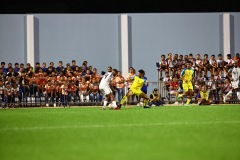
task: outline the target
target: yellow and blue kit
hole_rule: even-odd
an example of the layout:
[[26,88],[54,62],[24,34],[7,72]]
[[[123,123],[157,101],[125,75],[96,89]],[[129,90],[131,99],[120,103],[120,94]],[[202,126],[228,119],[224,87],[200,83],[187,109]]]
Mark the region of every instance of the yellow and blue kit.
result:
[[186,93],[189,89],[192,90],[193,90],[192,80],[194,71],[195,70],[186,68],[184,69],[183,70],[181,73],[182,78],[183,76],[183,83],[182,87],[183,85],[183,89]]
[[144,79],[142,78],[137,77],[139,76],[135,76],[134,79],[132,86],[130,87],[130,91],[134,92],[132,93],[138,96],[142,93],[141,88],[143,87],[144,83]]

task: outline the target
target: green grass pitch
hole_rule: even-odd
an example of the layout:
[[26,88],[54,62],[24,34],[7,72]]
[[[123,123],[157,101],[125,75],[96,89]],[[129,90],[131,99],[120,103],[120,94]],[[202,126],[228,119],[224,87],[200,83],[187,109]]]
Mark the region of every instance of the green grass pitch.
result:
[[181,106],[161,107],[157,107],[146,109],[139,107],[124,107],[120,110],[101,110],[101,108],[54,108],[11,109],[0,109],[0,160],[79,160],[136,160],[202,160],[240,160],[240,106],[236,105],[222,105],[220,106],[194,106],[189,108]]

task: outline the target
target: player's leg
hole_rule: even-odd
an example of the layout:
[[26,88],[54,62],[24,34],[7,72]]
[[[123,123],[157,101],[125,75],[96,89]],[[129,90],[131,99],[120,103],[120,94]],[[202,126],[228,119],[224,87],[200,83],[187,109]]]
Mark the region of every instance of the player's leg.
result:
[[111,104],[109,104],[113,106],[113,108],[116,108],[117,107],[114,94],[112,93],[114,92],[110,92],[108,95],[108,96],[111,100]]
[[103,103],[103,105],[102,109],[105,110],[108,102],[108,94],[111,92],[107,93],[105,93],[109,91],[107,91],[105,86],[99,86],[100,94],[101,92],[103,96],[105,96]]
[[193,95],[192,89],[189,89],[188,92],[188,98],[186,104],[186,106],[190,107],[189,106],[189,105],[192,99],[192,93]]
[[123,105],[126,101],[128,98],[129,97],[133,95],[133,92],[130,90],[128,90],[128,91],[124,97],[122,99],[120,103],[120,105]]
[[187,85],[188,89],[188,98],[186,104],[186,106],[190,107],[189,106],[189,105],[192,99],[193,90],[193,86],[191,82],[190,81]]
[[183,91],[183,93],[182,94],[178,94],[177,100],[180,100],[178,99],[183,98],[183,96],[188,96],[188,87],[186,83],[182,83]]
[[144,100],[144,108],[150,108],[150,106],[148,106],[149,100],[150,100],[148,96],[146,95],[148,94],[146,94],[140,90],[136,90],[132,92],[137,96],[139,96],[139,98],[143,98]]
[[103,109],[102,107],[103,110],[106,109],[108,101],[109,96],[107,95],[105,95],[105,98],[103,104]]

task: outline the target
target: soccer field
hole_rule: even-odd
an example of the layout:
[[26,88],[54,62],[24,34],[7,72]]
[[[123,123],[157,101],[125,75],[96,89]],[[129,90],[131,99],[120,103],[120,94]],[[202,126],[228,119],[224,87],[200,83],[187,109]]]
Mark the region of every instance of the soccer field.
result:
[[81,159],[86,160],[133,160],[151,160],[155,159],[172,160],[176,159],[191,160],[240,160],[240,106],[235,105],[221,106],[194,106],[189,108],[181,106],[162,107],[158,107],[147,109],[140,107],[124,107],[120,110],[101,110],[101,108],[57,108],[7,109],[0,109],[0,160],[25,160],[29,159],[34,160],[77,160]]

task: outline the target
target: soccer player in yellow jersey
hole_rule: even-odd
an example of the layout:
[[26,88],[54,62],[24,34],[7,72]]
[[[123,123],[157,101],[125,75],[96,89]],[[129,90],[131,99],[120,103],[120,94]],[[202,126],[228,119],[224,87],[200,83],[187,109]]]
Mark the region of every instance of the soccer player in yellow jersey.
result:
[[143,70],[139,70],[138,72],[138,76],[135,76],[132,85],[125,96],[122,99],[120,103],[120,108],[126,101],[127,97],[134,95],[134,94],[140,98],[143,98],[144,100],[144,108],[150,108],[150,106],[148,106],[149,97],[143,92],[142,93],[141,89],[144,84],[144,80],[143,78],[145,74],[145,71]]
[[189,105],[192,98],[192,93],[193,89],[192,80],[194,71],[191,67],[191,63],[189,60],[186,64],[187,68],[183,69],[181,74],[181,78],[183,82],[182,87],[183,85],[184,94],[180,94],[178,95],[178,99],[179,99],[184,95],[188,96],[187,102],[186,102],[185,106],[190,107]]

